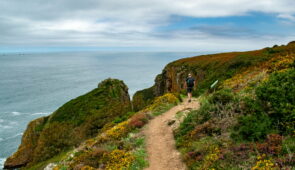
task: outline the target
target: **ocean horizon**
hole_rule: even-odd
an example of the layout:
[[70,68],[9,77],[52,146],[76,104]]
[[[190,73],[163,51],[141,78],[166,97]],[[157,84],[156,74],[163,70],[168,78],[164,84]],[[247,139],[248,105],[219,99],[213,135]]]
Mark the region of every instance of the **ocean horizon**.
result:
[[37,118],[48,115],[70,100],[84,94],[97,87],[98,83],[107,78],[114,78],[123,80],[129,89],[129,93],[131,97],[137,91],[152,86],[156,75],[160,73],[166,64],[177,59],[199,55],[202,54],[197,52],[100,52],[91,51],[87,52],[65,52],[43,53],[34,53],[0,54],[0,97],[0,168],[1,169],[6,158],[15,152],[21,141],[21,138],[26,127],[29,122]]

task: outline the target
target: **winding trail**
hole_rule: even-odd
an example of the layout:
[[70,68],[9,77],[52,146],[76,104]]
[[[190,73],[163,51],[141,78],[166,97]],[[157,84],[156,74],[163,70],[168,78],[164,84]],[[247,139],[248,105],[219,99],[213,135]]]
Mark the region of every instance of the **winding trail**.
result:
[[[182,162],[180,154],[175,147],[175,142],[173,134],[173,127],[167,124],[172,120],[176,120],[175,116],[177,112],[186,110],[191,109],[199,109],[199,103],[197,99],[193,99],[192,102],[188,103],[187,100],[169,110],[161,115],[156,117],[149,122],[144,129],[144,133],[146,137],[146,143],[147,151],[148,155],[149,167],[145,168],[145,170],[185,170],[186,168],[185,164]],[[178,126],[176,122],[174,126]]]

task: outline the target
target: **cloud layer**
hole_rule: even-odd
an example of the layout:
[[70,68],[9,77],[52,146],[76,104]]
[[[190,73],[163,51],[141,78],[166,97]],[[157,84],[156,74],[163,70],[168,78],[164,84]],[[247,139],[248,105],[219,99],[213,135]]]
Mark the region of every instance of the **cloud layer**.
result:
[[[231,50],[250,49],[274,43],[285,43],[295,37],[295,30],[290,29],[294,24],[295,4],[295,0],[261,0],[257,1],[247,0],[222,0],[224,1],[210,0],[203,1],[197,0],[124,0],[79,0],[75,1],[69,0],[53,0],[49,1],[37,0],[0,0],[0,46],[10,47],[37,46],[84,46],[107,47],[135,47],[148,48],[156,50],[164,50],[189,51],[196,50],[200,51],[209,50]],[[275,25],[289,31],[285,33],[278,31],[274,32],[259,28],[241,26],[239,22],[227,22],[226,18],[239,16],[262,15],[260,14],[268,15],[274,18],[268,25]],[[184,18],[201,18],[203,21],[212,18],[221,18],[225,21],[218,24],[196,21],[192,21],[188,23],[183,23]]]

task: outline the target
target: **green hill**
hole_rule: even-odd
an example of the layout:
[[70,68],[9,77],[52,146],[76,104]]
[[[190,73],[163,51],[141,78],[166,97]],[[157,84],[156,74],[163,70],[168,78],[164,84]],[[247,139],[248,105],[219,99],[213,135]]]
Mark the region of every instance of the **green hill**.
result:
[[152,87],[136,92],[134,96],[132,101],[135,109],[139,110],[150,103],[154,97],[162,95],[167,92],[184,92],[184,81],[188,73],[192,73],[196,79],[197,83],[197,87],[195,91],[194,90],[194,95],[197,96],[204,93],[212,83],[218,80],[221,82],[234,76],[235,74],[243,72],[244,69],[251,67],[258,66],[262,63],[266,62],[275,57],[279,56],[283,57],[289,55],[293,55],[295,52],[295,43],[292,42],[287,45],[278,46],[276,45],[271,48],[265,48],[260,50],[243,52],[235,52],[207,55],[195,56],[197,57],[184,58],[170,63],[163,69],[162,73],[158,75],[155,79],[155,83]]
[[112,122],[116,118],[125,114],[131,111],[131,105],[127,86],[121,81],[113,79],[108,79],[101,82],[97,88],[88,93],[70,101],[65,104],[49,116],[40,118],[33,121],[29,124],[22,138],[22,142],[18,149],[19,150],[6,160],[5,164],[5,168],[13,168],[33,165],[38,162],[46,160],[60,153],[68,150],[86,140],[98,134],[105,125]]

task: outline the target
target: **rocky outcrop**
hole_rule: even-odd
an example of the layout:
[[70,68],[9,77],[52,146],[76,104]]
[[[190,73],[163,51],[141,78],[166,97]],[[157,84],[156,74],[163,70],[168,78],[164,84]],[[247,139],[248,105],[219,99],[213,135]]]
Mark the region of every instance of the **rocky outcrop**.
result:
[[12,168],[18,168],[24,166],[30,162],[31,160],[32,162],[32,156],[36,147],[37,142],[40,135],[40,130],[39,132],[38,127],[43,126],[46,121],[49,118],[47,117],[43,117],[30,122],[25,132],[22,137],[22,141],[20,146],[19,147],[17,152],[6,160],[5,164],[5,168],[9,169]]
[[70,101],[65,104],[49,116],[37,119],[31,122],[28,126],[22,138],[21,144],[16,152],[5,161],[5,169],[10,169],[33,165],[39,162],[44,161],[74,146],[78,145],[85,140],[98,134],[103,127],[103,126],[112,121],[117,117],[131,111],[131,104],[127,87],[122,81],[114,79],[108,79],[101,82],[97,88],[88,93]]

